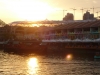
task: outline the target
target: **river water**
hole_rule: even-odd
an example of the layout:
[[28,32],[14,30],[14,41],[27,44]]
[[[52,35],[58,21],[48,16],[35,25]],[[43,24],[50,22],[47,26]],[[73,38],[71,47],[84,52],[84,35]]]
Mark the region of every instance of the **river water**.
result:
[[78,59],[73,56],[71,54],[69,55],[64,56],[66,57],[56,56],[51,56],[53,55],[49,56],[51,55],[47,56],[41,56],[32,54],[28,55],[18,55],[11,53],[11,54],[3,52],[4,51],[0,51],[0,75],[100,75],[100,61],[94,60],[90,60],[85,58],[85,59],[80,58]]

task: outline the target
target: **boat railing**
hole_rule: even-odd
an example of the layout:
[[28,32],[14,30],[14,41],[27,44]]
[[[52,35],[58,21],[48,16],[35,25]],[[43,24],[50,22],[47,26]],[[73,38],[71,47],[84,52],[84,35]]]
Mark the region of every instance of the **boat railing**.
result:
[[73,39],[75,40],[67,39],[47,39],[41,41],[43,42],[100,42],[100,38],[96,39],[92,39],[94,40],[90,39],[86,38],[87,39]]

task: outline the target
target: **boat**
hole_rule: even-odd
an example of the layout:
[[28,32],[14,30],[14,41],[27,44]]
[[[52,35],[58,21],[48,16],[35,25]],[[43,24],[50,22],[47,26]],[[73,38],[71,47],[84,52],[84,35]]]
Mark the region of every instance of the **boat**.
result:
[[30,40],[26,41],[27,40],[21,41],[16,40],[18,41],[13,40],[15,41],[10,41],[8,42],[9,43],[3,44],[3,48],[5,52],[13,53],[11,52],[18,54],[29,54],[33,53],[38,54],[44,54],[45,52],[43,51],[47,48],[45,47],[42,45],[41,46],[41,41],[39,40],[40,41],[36,40],[32,40],[28,41]]

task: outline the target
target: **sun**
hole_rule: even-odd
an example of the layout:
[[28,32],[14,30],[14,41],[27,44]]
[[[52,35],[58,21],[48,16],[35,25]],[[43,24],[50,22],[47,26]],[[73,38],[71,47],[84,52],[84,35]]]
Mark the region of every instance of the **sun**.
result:
[[16,15],[18,17],[25,20],[30,20],[34,21],[41,20],[45,20],[49,14],[53,12],[54,10],[52,9],[55,9],[48,4],[44,2],[42,2],[38,0],[20,0],[20,2],[18,1],[14,2],[9,5],[11,9],[12,11],[13,9],[13,11]]

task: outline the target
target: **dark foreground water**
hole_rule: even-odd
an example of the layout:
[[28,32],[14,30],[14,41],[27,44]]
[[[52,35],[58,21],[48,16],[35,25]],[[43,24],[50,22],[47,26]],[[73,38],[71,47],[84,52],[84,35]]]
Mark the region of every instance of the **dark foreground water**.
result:
[[67,54],[65,57],[57,56],[43,56],[33,55],[33,54],[25,56],[26,55],[18,55],[5,53],[1,51],[0,52],[0,75],[100,75],[100,61],[95,60],[91,60],[84,58],[75,58],[74,56],[70,55],[67,56]]

